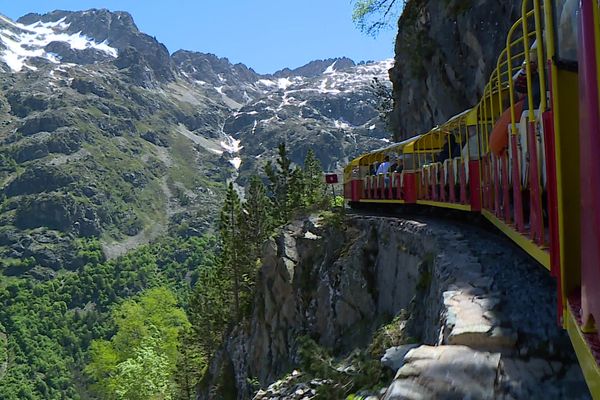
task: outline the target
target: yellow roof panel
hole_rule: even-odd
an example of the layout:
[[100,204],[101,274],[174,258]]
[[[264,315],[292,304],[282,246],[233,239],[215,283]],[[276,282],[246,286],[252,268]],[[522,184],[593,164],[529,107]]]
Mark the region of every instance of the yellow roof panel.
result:
[[406,154],[410,154],[414,153],[414,147],[415,143],[419,140],[420,136],[418,136],[408,140],[406,144],[403,147],[403,153]]
[[447,134],[438,127],[436,127],[431,131],[423,135],[418,139],[414,145],[415,152],[426,152],[439,151],[446,142],[446,138]]

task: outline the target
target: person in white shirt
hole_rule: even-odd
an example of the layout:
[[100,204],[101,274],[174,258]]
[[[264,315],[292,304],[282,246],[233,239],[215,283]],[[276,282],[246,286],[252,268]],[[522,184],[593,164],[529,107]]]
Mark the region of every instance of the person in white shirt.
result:
[[389,156],[385,156],[384,161],[378,167],[376,173],[378,175],[383,174],[387,174],[391,164],[390,165],[390,160]]
[[[377,175],[385,175],[387,174],[389,170],[391,165],[389,156],[385,156],[384,161],[378,166],[377,171]],[[384,179],[384,184],[385,188],[389,188],[390,183],[390,179],[389,176],[385,176]]]

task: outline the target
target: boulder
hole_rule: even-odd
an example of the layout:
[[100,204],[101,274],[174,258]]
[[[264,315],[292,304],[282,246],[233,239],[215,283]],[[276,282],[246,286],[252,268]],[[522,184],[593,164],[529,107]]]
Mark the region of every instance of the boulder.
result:
[[438,399],[495,399],[495,384],[500,361],[500,354],[476,351],[466,346],[421,346],[408,352],[404,360],[404,364],[398,371],[394,381],[384,395],[383,400],[418,399],[434,398]]
[[404,345],[392,347],[386,350],[384,355],[381,359],[381,364],[386,367],[390,369],[395,373],[401,368],[404,364],[405,357],[408,352],[413,349],[420,346],[417,344],[408,344]]

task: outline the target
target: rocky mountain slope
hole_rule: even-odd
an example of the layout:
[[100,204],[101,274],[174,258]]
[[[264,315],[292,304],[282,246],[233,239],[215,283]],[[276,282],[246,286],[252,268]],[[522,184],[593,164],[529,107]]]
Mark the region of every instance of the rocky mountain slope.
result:
[[[589,394],[566,333],[556,325],[555,286],[546,272],[503,239],[484,230],[426,218],[407,220],[396,218],[351,216],[345,225],[325,224],[317,218],[294,222],[285,227],[265,246],[252,317],[233,331],[211,365],[208,376],[200,390],[200,398],[206,398],[210,390],[218,390],[218,382],[236,382],[236,391],[232,398],[277,399],[309,399],[322,385],[345,384],[331,381],[333,374],[325,375],[328,369],[302,370],[302,337],[309,337],[339,359],[368,346],[382,362],[381,369],[391,369],[396,378],[383,381],[383,390],[372,390],[379,382],[367,381],[363,399],[417,399],[442,398],[507,399],[560,398],[589,399]],[[385,328],[399,333],[390,336],[389,348],[375,346],[377,328],[388,321],[393,321]],[[343,360],[337,368],[340,374],[359,371],[357,364]],[[258,382],[262,390],[250,386],[249,382]],[[271,384],[294,369],[295,371],[276,383]]]
[[164,45],[138,29],[129,13],[92,10],[80,12],[55,11],[44,15],[28,14],[15,22],[0,16],[0,150],[0,256],[5,274],[25,274],[34,264],[42,276],[62,267],[73,269],[82,264],[77,255],[88,243],[81,238],[101,239],[106,257],[119,255],[184,223],[188,235],[208,230],[215,218],[224,181],[237,176],[237,169],[248,172],[259,168],[280,141],[288,140],[294,162],[301,162],[309,144],[323,150],[318,154],[325,166],[331,169],[350,156],[385,143],[386,134],[374,110],[368,86],[373,76],[384,77],[390,62],[357,65],[349,59],[318,60],[295,70],[285,70],[262,76],[242,64],[232,65],[228,60],[209,54],[179,51],[171,55]]
[[500,2],[492,0],[447,1],[425,0],[409,0],[398,23],[398,32],[395,48],[395,64],[389,75],[393,83],[394,109],[392,119],[397,139],[409,137],[428,130],[477,103],[501,49],[505,44],[507,33],[511,26],[520,16],[521,1],[509,0]]
[[339,170],[347,160],[367,149],[372,149],[384,146],[388,140],[389,133],[374,107],[373,96],[370,86],[374,76],[381,78],[385,76],[392,63],[388,61],[346,67],[348,62],[343,60],[332,60],[322,73],[306,72],[307,77],[298,76],[258,81],[270,89],[266,95],[245,105],[225,122],[224,131],[241,142],[245,149],[240,153],[244,158],[243,171],[256,170],[265,159],[273,155],[278,143],[283,140],[289,145],[291,160],[297,163],[302,162],[309,148],[313,148],[326,170]]

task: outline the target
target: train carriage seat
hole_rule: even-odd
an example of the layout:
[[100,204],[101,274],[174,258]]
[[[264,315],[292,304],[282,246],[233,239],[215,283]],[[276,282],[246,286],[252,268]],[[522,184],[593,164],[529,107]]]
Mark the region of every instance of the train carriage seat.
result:
[[447,184],[449,183],[449,177],[450,179],[449,172],[451,165],[451,159],[448,159],[444,161],[442,166],[444,182]]
[[[529,113],[526,109],[522,114],[518,125],[519,135],[519,141],[521,148],[521,156],[520,160],[521,164],[521,172],[522,184],[524,188],[529,187],[529,169],[528,144],[527,138],[528,132],[528,125]],[[547,181],[544,137],[543,126],[541,122],[540,110],[535,110],[534,113],[538,122],[537,126],[539,131],[536,133],[537,141],[538,167],[540,172],[541,184],[544,190],[546,187]]]
[[461,158],[459,157],[457,157],[452,159],[452,171],[454,175],[454,180],[455,184],[459,184],[460,182],[460,178],[458,173],[460,164],[461,162]]
[[438,180],[439,175],[439,171],[441,166],[441,163],[437,162],[430,164],[430,175],[432,179],[431,179],[430,183],[438,184],[439,182],[439,178]]
[[429,183],[430,171],[431,164],[424,164],[422,167],[422,175],[424,182],[425,182]]
[[457,184],[459,183],[458,170],[458,166],[460,162],[461,158],[454,158],[452,159],[448,159],[444,161],[443,165],[445,182],[448,184],[450,183],[450,173],[454,174],[452,175],[454,179],[454,183]]

